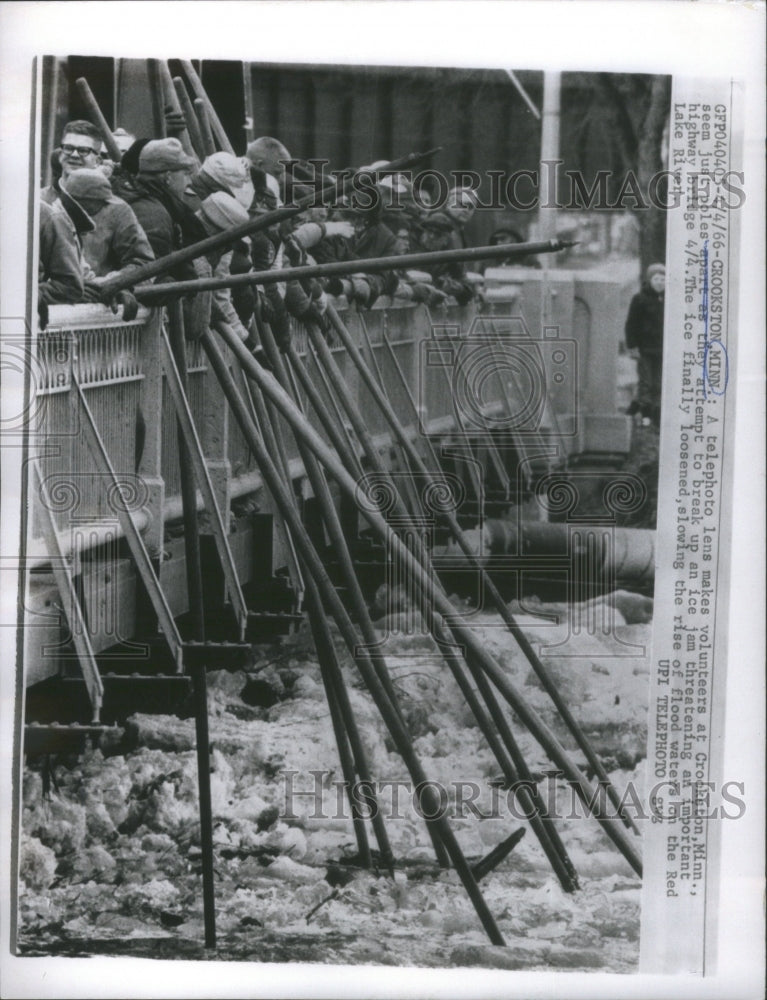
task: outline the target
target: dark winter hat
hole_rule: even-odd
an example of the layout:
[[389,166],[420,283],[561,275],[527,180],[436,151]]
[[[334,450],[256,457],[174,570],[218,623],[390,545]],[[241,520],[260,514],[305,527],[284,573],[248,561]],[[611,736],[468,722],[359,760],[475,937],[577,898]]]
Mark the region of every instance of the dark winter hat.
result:
[[148,138],[139,138],[123,153],[121,160],[121,167],[129,174],[135,176],[139,170],[139,158],[142,151],[151,140]]
[[656,274],[661,274],[665,275],[665,265],[661,263],[654,263],[649,265],[646,272],[646,278],[648,281]]
[[422,228],[435,230],[445,232],[451,232],[454,228],[453,224],[447,215],[441,212],[432,212],[423,219],[421,223]]

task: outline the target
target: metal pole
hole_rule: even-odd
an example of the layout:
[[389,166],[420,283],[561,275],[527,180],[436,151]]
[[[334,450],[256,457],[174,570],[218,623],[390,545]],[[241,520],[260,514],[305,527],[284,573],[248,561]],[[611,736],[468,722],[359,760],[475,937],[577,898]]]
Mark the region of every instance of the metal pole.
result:
[[[205,944],[208,949],[216,947],[216,929],[212,806],[210,780],[210,749],[208,719],[206,664],[202,663],[191,667],[194,694],[199,806],[200,820]],[[184,435],[181,420],[176,420],[183,508],[186,566],[192,637],[201,643],[205,638],[204,611],[199,529],[196,500],[196,486],[191,458]],[[173,301],[168,307],[170,343],[180,378],[182,392],[187,393],[187,370],[182,308],[180,301]]]
[[203,895],[205,945],[208,949],[216,947],[216,924],[215,901],[212,804],[210,780],[210,746],[208,722],[207,687],[206,668],[204,664],[197,664],[191,667],[195,709],[196,751],[198,778]]
[[539,208],[539,236],[543,239],[555,238],[557,222],[557,190],[560,124],[561,72],[549,71],[544,73],[542,130],[541,139],[541,198]]
[[[187,584],[192,637],[198,641],[205,641],[204,607],[199,530],[197,510],[197,489],[190,455],[184,436],[181,421],[176,420],[183,510]],[[170,342],[181,381],[182,390],[186,393],[187,383],[186,355],[182,309],[180,301],[173,301],[168,306]]]

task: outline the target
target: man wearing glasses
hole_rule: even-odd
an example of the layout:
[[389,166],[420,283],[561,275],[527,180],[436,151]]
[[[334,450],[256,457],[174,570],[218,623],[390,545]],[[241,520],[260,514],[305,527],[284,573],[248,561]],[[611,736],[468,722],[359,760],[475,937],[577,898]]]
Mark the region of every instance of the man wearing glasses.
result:
[[82,120],[76,120],[67,124],[64,128],[61,144],[58,150],[58,163],[61,169],[60,178],[55,176],[52,184],[42,189],[41,200],[52,206],[60,196],[59,179],[66,179],[72,172],[82,168],[96,168],[101,164],[100,152],[102,140],[99,130],[89,122]]

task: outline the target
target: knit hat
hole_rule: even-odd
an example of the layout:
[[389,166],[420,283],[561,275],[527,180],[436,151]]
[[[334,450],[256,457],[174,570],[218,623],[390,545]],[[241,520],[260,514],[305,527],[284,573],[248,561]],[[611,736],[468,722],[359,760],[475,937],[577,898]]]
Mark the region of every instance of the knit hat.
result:
[[97,168],[82,168],[72,172],[67,179],[60,182],[70,196],[78,200],[85,198],[105,203],[111,199],[113,195],[110,183],[103,171]]
[[183,169],[188,169],[193,166],[195,161],[190,157],[186,155],[179,140],[171,138],[156,140],[150,140],[141,151],[139,157],[139,173],[159,173]]
[[665,265],[661,263],[654,263],[649,265],[646,271],[646,278],[648,281],[656,274],[661,274],[665,275]]
[[224,151],[220,151],[210,155],[202,162],[198,177],[213,184],[213,191],[217,187],[230,193],[245,209],[249,208],[254,196],[254,189],[250,178],[249,167],[242,159]]
[[248,221],[250,217],[247,212],[237,201],[233,196],[222,191],[213,193],[203,200],[198,214],[205,227],[215,231],[224,231]]

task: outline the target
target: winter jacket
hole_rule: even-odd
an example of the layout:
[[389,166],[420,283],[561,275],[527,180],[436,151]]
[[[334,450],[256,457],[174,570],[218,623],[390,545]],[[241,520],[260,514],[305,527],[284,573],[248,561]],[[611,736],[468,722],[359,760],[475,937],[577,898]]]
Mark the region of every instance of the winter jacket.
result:
[[[212,298],[211,315],[214,323],[224,323],[243,341],[248,338],[248,331],[241,321],[232,301],[231,290],[227,288],[215,289]],[[212,269],[212,277],[217,278],[225,278],[230,276],[230,265],[233,251],[229,250],[217,256],[211,255],[208,259]]]
[[90,214],[96,228],[83,236],[83,253],[98,277],[118,272],[126,274],[153,260],[154,254],[147,237],[131,207],[123,200],[114,196],[96,212]]
[[[350,261],[367,258],[376,258],[396,255],[396,238],[384,223],[378,222],[368,227],[352,240],[336,235],[329,236],[321,241],[312,251],[317,263],[329,263],[339,261]],[[365,273],[363,264],[358,274],[369,284],[372,293],[371,302],[383,294],[394,295],[399,281],[395,270],[376,273]]]
[[39,262],[38,273],[39,277],[38,294],[39,301],[46,304],[61,303],[75,303],[81,301],[83,292],[83,277],[80,265],[78,248],[72,231],[71,224],[62,211],[57,211],[46,202],[41,202],[39,224]]
[[653,291],[646,283],[640,291],[632,298],[625,326],[625,340],[627,349],[638,349],[641,354],[657,355],[662,353],[663,340],[664,296]]
[[[201,224],[190,210],[156,180],[137,176],[133,192],[126,189],[126,198],[147,238],[155,257],[159,259],[183,247],[204,239],[207,235]],[[205,332],[210,310],[208,293],[183,298],[183,311],[187,339],[197,339]],[[163,279],[175,281],[193,280],[199,276],[193,261],[174,265],[165,275]]]
[[83,252],[83,241],[86,235],[95,228],[95,223],[78,202],[59,187],[57,180],[53,185],[42,189],[40,195],[42,204],[49,205],[60,218],[60,223],[67,228],[76,248],[80,270],[83,282],[87,283],[96,277]]

